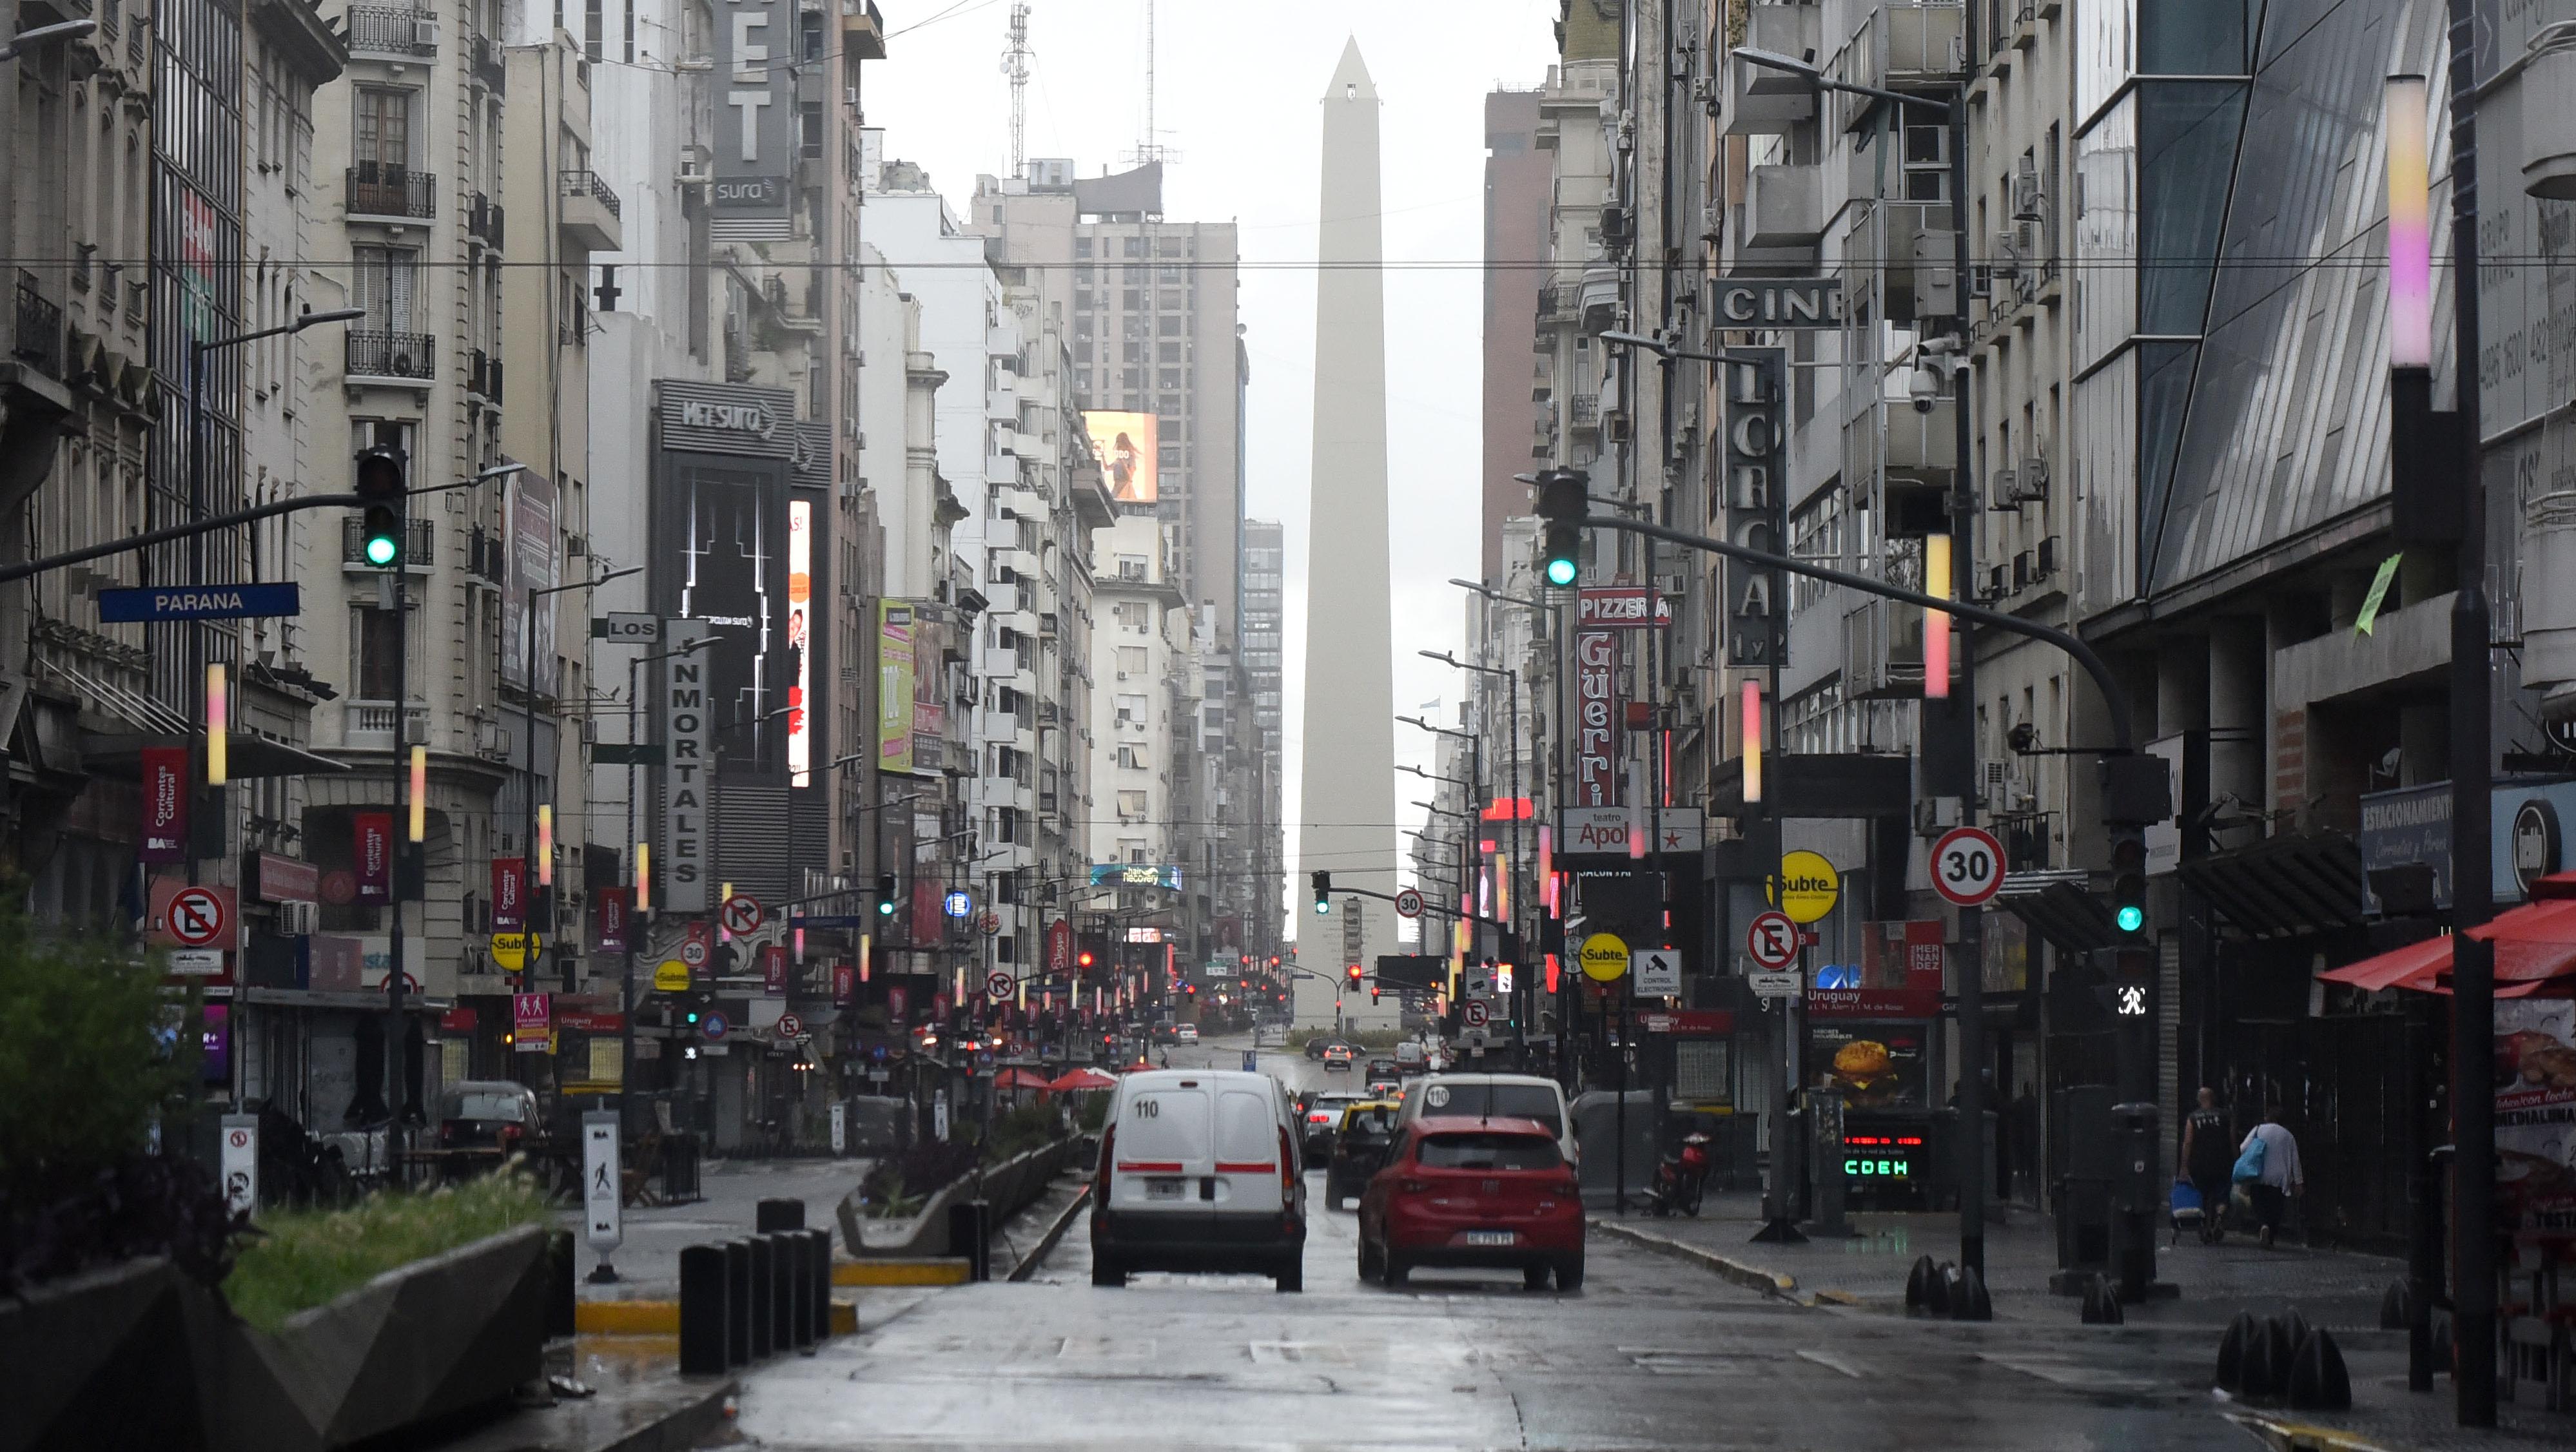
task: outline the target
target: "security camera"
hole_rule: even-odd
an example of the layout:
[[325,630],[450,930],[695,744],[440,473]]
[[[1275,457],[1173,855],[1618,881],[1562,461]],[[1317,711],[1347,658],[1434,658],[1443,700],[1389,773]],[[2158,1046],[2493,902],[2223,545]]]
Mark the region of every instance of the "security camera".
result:
[[1909,372],[1908,395],[1914,411],[1920,414],[1928,414],[1933,411],[1941,391],[1941,381],[1937,370],[1927,363],[1919,363]]

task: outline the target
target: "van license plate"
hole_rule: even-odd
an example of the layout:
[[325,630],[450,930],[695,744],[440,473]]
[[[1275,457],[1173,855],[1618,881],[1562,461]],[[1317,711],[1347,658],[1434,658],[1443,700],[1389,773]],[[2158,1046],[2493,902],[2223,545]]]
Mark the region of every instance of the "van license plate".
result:
[[1177,1177],[1157,1177],[1146,1179],[1146,1198],[1150,1200],[1178,1200],[1183,1198],[1185,1181]]
[[1512,1245],[1516,1238],[1515,1232],[1504,1230],[1465,1231],[1464,1236],[1465,1244],[1478,1247],[1503,1247]]

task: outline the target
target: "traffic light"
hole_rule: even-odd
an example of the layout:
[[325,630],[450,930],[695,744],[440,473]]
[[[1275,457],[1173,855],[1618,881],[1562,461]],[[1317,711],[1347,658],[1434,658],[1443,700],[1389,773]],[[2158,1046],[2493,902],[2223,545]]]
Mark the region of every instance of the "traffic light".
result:
[[1535,511],[1543,520],[1542,549],[1543,577],[1548,585],[1563,588],[1575,586],[1580,576],[1583,521],[1588,513],[1588,475],[1578,470],[1549,469],[1537,475]]
[[1374,983],[1370,987],[1370,1001],[1374,1005],[1380,1002],[1382,988]]
[[1314,897],[1314,911],[1318,916],[1330,915],[1331,874],[1327,871],[1318,870],[1312,873],[1312,881]]
[[2147,906],[2146,848],[2143,827],[2116,823],[2110,827],[2110,903],[2117,945],[2128,946],[2143,942],[2147,936]]
[[1347,979],[1351,985],[1356,986],[1363,980],[1363,966],[1355,962],[1346,966]]
[[894,914],[898,888],[896,873],[886,872],[879,874],[877,880],[876,895],[877,901],[876,910],[879,916],[889,917]]
[[402,526],[407,504],[407,457],[400,448],[380,444],[361,451],[356,457],[353,492],[362,499],[361,556],[366,565],[380,569],[397,568],[402,562],[404,547]]
[[1087,972],[1094,966],[1095,958],[1092,952],[1086,950],[1077,954],[1076,963],[1080,970]]

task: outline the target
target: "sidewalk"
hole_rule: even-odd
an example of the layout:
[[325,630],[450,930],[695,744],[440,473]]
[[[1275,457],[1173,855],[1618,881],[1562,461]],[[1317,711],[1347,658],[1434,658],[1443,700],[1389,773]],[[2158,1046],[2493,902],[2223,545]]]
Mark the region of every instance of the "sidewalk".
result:
[[593,1284],[586,1279],[599,1257],[579,1235],[584,1221],[579,1206],[568,1208],[559,1223],[576,1231],[576,1258],[583,1278],[578,1291],[583,1300],[667,1300],[677,1297],[679,1253],[684,1247],[754,1233],[758,1201],[774,1198],[803,1199],[807,1227],[838,1230],[834,1217],[839,1201],[859,1184],[872,1160],[854,1157],[842,1159],[708,1160],[702,1166],[700,1200],[680,1205],[626,1208],[621,1216],[624,1242],[611,1258],[621,1278],[613,1284]]
[[[1812,1236],[1805,1244],[1775,1245],[1750,1240],[1762,1224],[1758,1195],[1710,1195],[1699,1217],[1657,1219],[1633,1207],[1629,1216],[1598,1215],[1595,1226],[1663,1239],[1701,1254],[1710,1268],[1748,1285],[1798,1299],[1902,1315],[1907,1277],[1917,1256],[1955,1262],[1959,1257],[1958,1218],[1954,1213],[1859,1213],[1850,1217],[1860,1235],[1844,1241]],[[2268,1316],[2295,1307],[2313,1324],[2376,1333],[2379,1296],[2405,1270],[2398,1259],[2284,1244],[2267,1252],[2247,1237],[2231,1235],[2221,1246],[2204,1246],[2187,1234],[2179,1245],[2158,1245],[2157,1278],[2178,1287],[2181,1295],[2127,1308],[2129,1323],[2221,1326],[2241,1309]],[[2015,1206],[2003,1222],[1989,1221],[1985,1241],[1986,1276],[1998,1318],[2072,1322],[2077,1301],[2049,1293],[2048,1281],[2056,1266],[2055,1231],[2045,1216]]]

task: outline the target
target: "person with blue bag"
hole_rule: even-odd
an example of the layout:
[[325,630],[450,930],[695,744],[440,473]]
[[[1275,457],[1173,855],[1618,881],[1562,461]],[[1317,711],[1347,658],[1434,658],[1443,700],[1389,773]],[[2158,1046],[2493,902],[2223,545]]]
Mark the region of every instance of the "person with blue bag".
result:
[[2246,1136],[2231,1174],[2234,1181],[2244,1188],[2259,1228],[2259,1244],[2270,1249],[2286,1211],[2289,1197],[2304,1188],[2295,1137],[2269,1112]]

